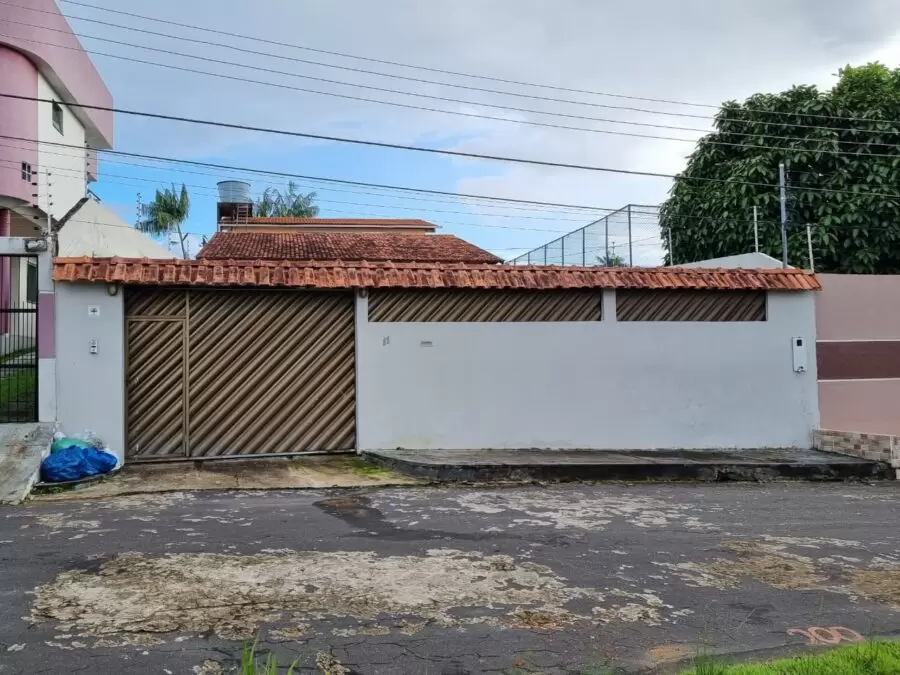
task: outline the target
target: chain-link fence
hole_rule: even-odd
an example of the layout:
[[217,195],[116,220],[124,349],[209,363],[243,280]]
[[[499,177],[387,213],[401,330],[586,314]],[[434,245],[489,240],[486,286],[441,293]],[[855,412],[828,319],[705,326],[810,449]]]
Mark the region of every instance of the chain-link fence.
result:
[[594,222],[509,261],[510,264],[519,265],[625,266],[658,266],[662,264],[663,250],[659,225],[659,206],[639,205],[630,204]]

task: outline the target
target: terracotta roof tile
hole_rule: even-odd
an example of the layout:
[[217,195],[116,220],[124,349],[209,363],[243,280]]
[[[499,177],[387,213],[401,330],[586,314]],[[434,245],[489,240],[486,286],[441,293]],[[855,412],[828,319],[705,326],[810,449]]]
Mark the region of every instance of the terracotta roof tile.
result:
[[807,291],[820,290],[820,284],[813,274],[797,269],[606,268],[592,267],[535,267],[481,264],[336,262],[179,260],[59,258],[54,261],[54,280],[64,282],[100,282],[151,285],[242,286],[330,289],[375,288],[457,288],[531,289],[604,288],[766,290]]
[[453,235],[439,235],[388,233],[332,233],[310,232],[262,233],[252,232],[217,232],[200,253],[198,258],[212,260],[273,260],[358,261],[499,263],[502,259]]
[[[255,225],[302,225],[325,226],[378,227],[393,228],[402,227],[437,229],[437,225],[420,219],[389,219],[367,218],[331,218],[281,217],[250,217],[246,219],[246,224]],[[229,226],[239,226],[243,223],[228,223]]]

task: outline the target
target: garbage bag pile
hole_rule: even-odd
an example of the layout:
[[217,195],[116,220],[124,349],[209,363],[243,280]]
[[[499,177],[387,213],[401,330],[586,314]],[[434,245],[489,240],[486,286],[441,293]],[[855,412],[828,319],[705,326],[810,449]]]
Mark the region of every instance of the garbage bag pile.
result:
[[73,481],[108,473],[118,467],[118,459],[95,434],[88,432],[79,435],[67,437],[60,433],[55,434],[51,450],[51,454],[43,460],[41,467],[41,480],[46,483],[55,483]]

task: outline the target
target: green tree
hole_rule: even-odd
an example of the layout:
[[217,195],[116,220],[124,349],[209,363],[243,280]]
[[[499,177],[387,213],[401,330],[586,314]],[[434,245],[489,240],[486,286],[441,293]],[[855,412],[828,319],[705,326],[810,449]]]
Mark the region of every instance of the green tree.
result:
[[179,192],[173,183],[171,189],[167,188],[163,191],[157,190],[153,201],[141,206],[141,217],[137,224],[137,229],[142,232],[158,236],[169,236],[174,232],[177,236],[181,247],[183,258],[187,259],[186,235],[182,230],[182,225],[189,215],[190,211],[190,198],[184,183]]
[[254,206],[254,215],[262,217],[314,217],[318,215],[320,209],[315,204],[316,192],[305,194],[299,192],[295,183],[291,181],[284,192],[273,188],[266,188]]
[[825,92],[813,86],[797,86],[778,94],[755,94],[742,103],[726,101],[715,118],[714,132],[701,139],[661,209],[662,240],[668,249],[667,229],[671,234],[676,263],[753,251],[752,207],[759,207],[760,250],[781,259],[778,164],[784,161],[788,181],[788,251],[790,264],[809,266],[805,226],[811,226],[816,270],[849,273],[900,273],[900,71],[877,63],[840,69],[836,86]]

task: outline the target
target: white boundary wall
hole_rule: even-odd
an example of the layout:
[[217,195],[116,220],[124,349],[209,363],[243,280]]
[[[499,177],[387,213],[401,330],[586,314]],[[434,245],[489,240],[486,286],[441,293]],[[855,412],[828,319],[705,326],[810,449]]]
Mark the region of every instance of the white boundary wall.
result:
[[[767,322],[725,323],[615,322],[615,291],[604,291],[604,321],[579,323],[368,323],[368,300],[357,294],[357,437],[360,450],[406,448],[421,449],[544,448],[645,449],[810,447],[818,421],[814,300],[811,292],[769,293]],[[104,284],[57,283],[57,341],[58,421],[68,433],[89,429],[99,434],[120,457],[124,453],[125,371],[123,288],[112,297]],[[793,370],[792,341],[793,337],[805,337],[808,371],[800,374]],[[98,354],[90,354],[90,341],[98,340]]]
[[[116,287],[116,295],[110,295],[105,284],[86,284],[58,283],[56,293],[57,358],[56,371],[58,385],[57,404],[58,422],[65,433],[76,433],[89,430],[99,435],[120,458],[124,458],[125,442],[125,372],[123,287]],[[97,354],[90,354],[91,340],[97,340]]]
[[[771,292],[768,298],[768,322],[649,322],[617,323],[614,319],[615,291],[604,291],[604,322],[587,323],[368,323],[368,299],[357,295],[358,442],[361,450],[406,448],[415,449],[551,448],[636,449],[810,447],[818,422],[814,298],[811,292]],[[807,373],[794,373],[792,337],[803,337],[807,346]]]

